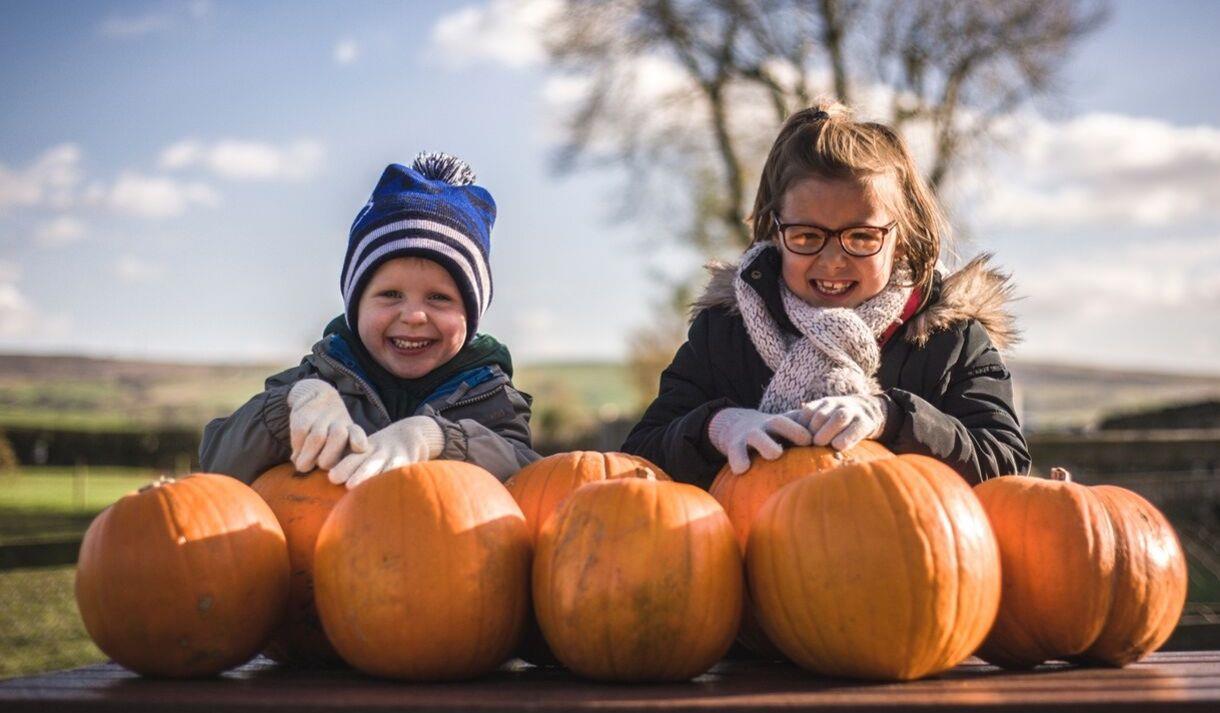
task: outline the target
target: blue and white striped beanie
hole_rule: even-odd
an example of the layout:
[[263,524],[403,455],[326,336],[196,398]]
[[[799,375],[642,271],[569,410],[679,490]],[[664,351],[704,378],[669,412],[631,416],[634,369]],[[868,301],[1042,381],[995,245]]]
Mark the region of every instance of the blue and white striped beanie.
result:
[[476,177],[465,161],[442,153],[421,153],[410,168],[397,164],[387,165],[368,202],[353,221],[341,278],[341,287],[347,324],[353,332],[357,331],[357,311],[361,293],[376,270],[382,263],[392,258],[414,256],[436,261],[451,274],[461,293],[467,313],[467,342],[473,339],[481,316],[491,301],[490,234],[496,215],[495,201],[487,190],[474,184]]

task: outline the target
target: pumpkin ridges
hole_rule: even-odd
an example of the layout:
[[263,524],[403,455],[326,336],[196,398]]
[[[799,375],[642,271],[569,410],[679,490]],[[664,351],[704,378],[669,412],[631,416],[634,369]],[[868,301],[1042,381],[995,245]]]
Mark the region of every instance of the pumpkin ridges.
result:
[[[894,480],[925,489],[920,500],[930,504],[919,521],[924,541],[944,543],[943,539],[930,540],[929,535],[934,532],[948,538],[948,546],[937,547],[941,557],[952,563],[950,576],[936,578],[935,598],[929,600],[935,616],[953,624],[942,629],[936,646],[924,647],[924,656],[911,666],[918,676],[939,673],[972,653],[985,637],[998,607],[1000,594],[999,583],[1001,576],[998,549],[984,510],[971,490],[956,475],[941,469],[941,463],[920,455],[899,456],[918,477],[902,479],[894,475]],[[963,530],[962,524],[978,523],[976,531]],[[947,579],[952,590],[941,589]]]
[[[935,461],[899,457],[841,467],[796,481],[775,494],[760,513],[750,543],[751,585],[758,594],[760,618],[771,639],[799,664],[825,675],[907,680],[943,670],[961,661],[944,658],[953,628],[969,627],[967,639],[983,637],[991,611],[981,611],[967,619],[958,613],[957,599],[995,601],[999,585],[996,557],[973,578],[962,577],[958,545],[974,547],[974,540],[959,542],[959,531],[945,526],[943,517],[972,516],[980,526],[969,531],[970,538],[992,538],[983,509],[957,511],[954,499],[968,487],[951,488],[960,476]],[[925,504],[926,499],[943,503],[940,510]]]
[[[1115,591],[1113,604],[1101,632],[1082,657],[1115,666],[1123,666],[1160,647],[1173,632],[1186,598],[1187,580],[1185,558],[1176,534],[1167,520],[1152,504],[1135,492],[1115,486],[1102,485],[1091,488],[1099,498],[1113,523],[1116,537]],[[1157,567],[1154,559],[1162,559],[1165,566]]]
[[[964,543],[953,523],[953,519],[948,512],[946,501],[951,500],[952,494],[941,491],[919,461],[908,460],[914,467],[915,477],[908,479],[894,479],[896,483],[908,489],[908,503],[912,500],[911,495],[915,488],[920,488],[920,501],[928,503],[931,510],[918,520],[921,540],[926,549],[934,548],[927,530],[933,528],[943,537],[949,537],[952,546],[941,548],[940,554],[951,562],[947,575],[935,580],[935,588],[927,601],[932,617],[942,618],[955,624],[935,632],[931,617],[924,629],[929,629],[928,634],[935,637],[935,644],[923,647],[922,656],[911,662],[910,670],[916,672],[939,673],[938,668],[950,652],[951,642],[956,632],[966,633],[967,628],[958,616],[957,601],[965,578],[958,550]],[[942,591],[941,582],[951,583],[951,591]],[[920,586],[921,582],[914,582],[914,586]]]
[[[1115,536],[1101,502],[1088,488],[1068,481],[1009,476],[984,482],[975,489],[993,525],[1001,548],[1004,587],[996,625],[979,655],[1007,667],[1030,667],[1052,657],[1072,656],[1081,652],[1097,637],[1111,602]],[[1031,562],[1034,553],[1055,553],[1052,557]],[[1019,517],[1024,526],[1018,528],[1013,524]],[[1032,642],[1028,647],[1014,637]],[[1019,543],[1019,552],[1014,551],[1014,543]],[[1025,574],[1037,570],[1037,577]]]
[[[802,478],[843,465],[893,457],[890,451],[876,441],[864,441],[845,451],[839,451],[818,445],[787,448],[778,460],[770,461],[755,456],[747,473],[739,475],[726,466],[720,470],[708,490],[724,508],[733,526],[743,557],[747,552],[749,531],[755,518],[769,497],[787,485]],[[783,658],[784,654],[768,638],[757,618],[747,590],[738,641],[762,657]]]
[[[518,633],[528,591],[525,579],[529,563],[528,533],[519,507],[491,474],[473,465],[452,461],[428,461],[381,474],[352,490],[337,506],[318,536],[318,606],[327,632],[344,659],[371,674],[410,679],[448,680],[472,677],[496,667],[509,652],[497,644]],[[480,600],[491,592],[499,592],[498,609]],[[464,663],[477,654],[483,656],[474,668]],[[457,501],[465,499],[476,506],[473,511]],[[481,610],[485,620],[471,621]],[[469,586],[479,576],[479,586]]]
[[[999,586],[985,587],[984,580],[1002,581],[999,550],[984,509],[969,487],[952,489],[958,491],[947,498],[938,499],[938,503],[944,503],[944,515],[953,533],[956,549],[958,580],[954,602],[954,621],[960,621],[975,611],[983,614],[974,621],[974,627],[954,626],[944,656],[951,660],[959,660],[973,653],[985,638],[998,610],[1001,593]],[[986,528],[991,536],[962,531],[961,512],[967,512],[976,519],[965,522],[977,522],[980,528]],[[969,590],[977,591],[980,586],[988,597],[980,601],[967,601]],[[948,488],[948,481],[934,479],[926,470],[924,476],[940,490]],[[991,563],[986,569],[973,565]],[[953,513],[947,505],[953,505]]]
[[[728,648],[736,629],[742,582],[740,556],[729,522],[708,494],[692,486],[637,478],[618,478],[589,483],[572,494],[543,528],[534,570],[535,608],[546,639],[559,659],[578,675],[608,680],[668,680],[688,678],[704,671]],[[696,617],[714,621],[716,632],[691,632]],[[700,550],[714,551],[715,559],[705,568]],[[687,514],[702,512],[706,503],[710,516],[689,521]],[[691,541],[716,540],[715,550]],[[704,589],[716,590],[716,596],[701,596]],[[700,607],[714,606],[712,612],[695,612]]]
[[[255,655],[274,625],[288,591],[288,561],[283,535],[272,513],[249,488],[235,479],[213,474],[195,474],[175,480],[161,482],[126,495],[102,512],[84,535],[74,586],[82,621],[100,649],[123,666],[144,675],[184,677],[211,675],[238,664]],[[231,502],[231,510],[208,512]]]
[[[914,509],[910,505],[911,494],[905,483],[881,469],[869,469],[869,480],[875,484],[888,508],[892,533],[889,539],[893,541],[908,540],[912,537],[917,538],[925,559],[931,555],[931,546],[926,535],[914,520]],[[924,620],[919,610],[929,607],[932,603],[918,583],[919,571],[907,557],[901,557],[901,563],[905,576],[897,580],[905,583],[907,595],[902,598],[907,619],[906,634],[903,642],[905,650],[900,660],[905,663],[906,669],[892,672],[893,677],[903,680],[910,678],[910,670],[915,668],[914,649],[916,642],[923,639]],[[875,625],[882,623],[878,617],[874,625],[874,636],[870,638],[874,649],[884,644],[886,632]],[[905,513],[907,518],[899,517]]]
[[334,506],[347,492],[345,486],[329,482],[327,471],[319,469],[300,475],[290,462],[269,469],[255,479],[251,486],[273,510],[285,533],[291,568],[290,593],[285,616],[264,652],[268,657],[281,662],[330,665],[341,664],[342,660],[327,638],[315,605],[313,591],[314,555],[318,533]]

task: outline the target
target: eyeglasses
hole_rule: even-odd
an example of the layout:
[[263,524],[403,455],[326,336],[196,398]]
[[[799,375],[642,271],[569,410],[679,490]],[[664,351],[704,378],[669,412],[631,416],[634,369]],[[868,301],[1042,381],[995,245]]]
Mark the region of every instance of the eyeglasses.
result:
[[797,224],[785,224],[780,222],[777,215],[772,214],[773,223],[785,247],[793,253],[803,255],[814,255],[820,252],[831,238],[837,238],[841,248],[845,254],[856,257],[867,257],[877,254],[883,247],[885,238],[896,226],[897,220],[883,227],[869,226],[850,226],[837,230],[832,230],[818,226]]

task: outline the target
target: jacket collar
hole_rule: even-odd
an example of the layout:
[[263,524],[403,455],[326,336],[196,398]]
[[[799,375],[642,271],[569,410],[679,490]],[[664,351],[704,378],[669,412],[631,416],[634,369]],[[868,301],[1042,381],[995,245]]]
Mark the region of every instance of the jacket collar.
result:
[[[1004,352],[1019,342],[1020,337],[1008,305],[1014,298],[1010,276],[991,266],[992,254],[982,253],[971,260],[958,271],[945,275],[938,270],[924,306],[910,319],[902,332],[904,340],[918,346],[923,346],[933,334],[973,319],[983,326],[996,348]],[[762,252],[745,270],[743,276],[747,284],[759,293],[772,317],[787,331],[797,332],[783,310],[779,287],[782,278],[779,252],[773,248]],[[691,308],[691,320],[706,309],[723,308],[733,314],[740,314],[733,283],[740,264],[713,260],[705,266],[710,275],[707,286]]]

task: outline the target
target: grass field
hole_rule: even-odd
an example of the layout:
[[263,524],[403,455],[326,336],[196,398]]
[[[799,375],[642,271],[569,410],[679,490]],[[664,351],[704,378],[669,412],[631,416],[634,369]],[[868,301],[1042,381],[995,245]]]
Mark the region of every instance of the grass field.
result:
[[[73,591],[74,565],[58,567],[34,568],[0,571],[0,678],[72,667],[105,660],[104,655],[90,642],[76,609]],[[97,512],[118,498],[148,482],[155,474],[147,471],[127,468],[58,469],[25,467],[15,474],[0,475],[0,545],[33,540],[80,537]]]
[[48,468],[22,468],[17,473],[0,476],[0,543],[64,537],[82,534],[94,515],[123,495],[142,486],[156,477],[155,472],[128,468],[92,468],[79,470]]
[[73,590],[75,566],[15,570],[0,572],[0,678],[5,678],[79,666],[106,660],[87,635],[76,608]]

